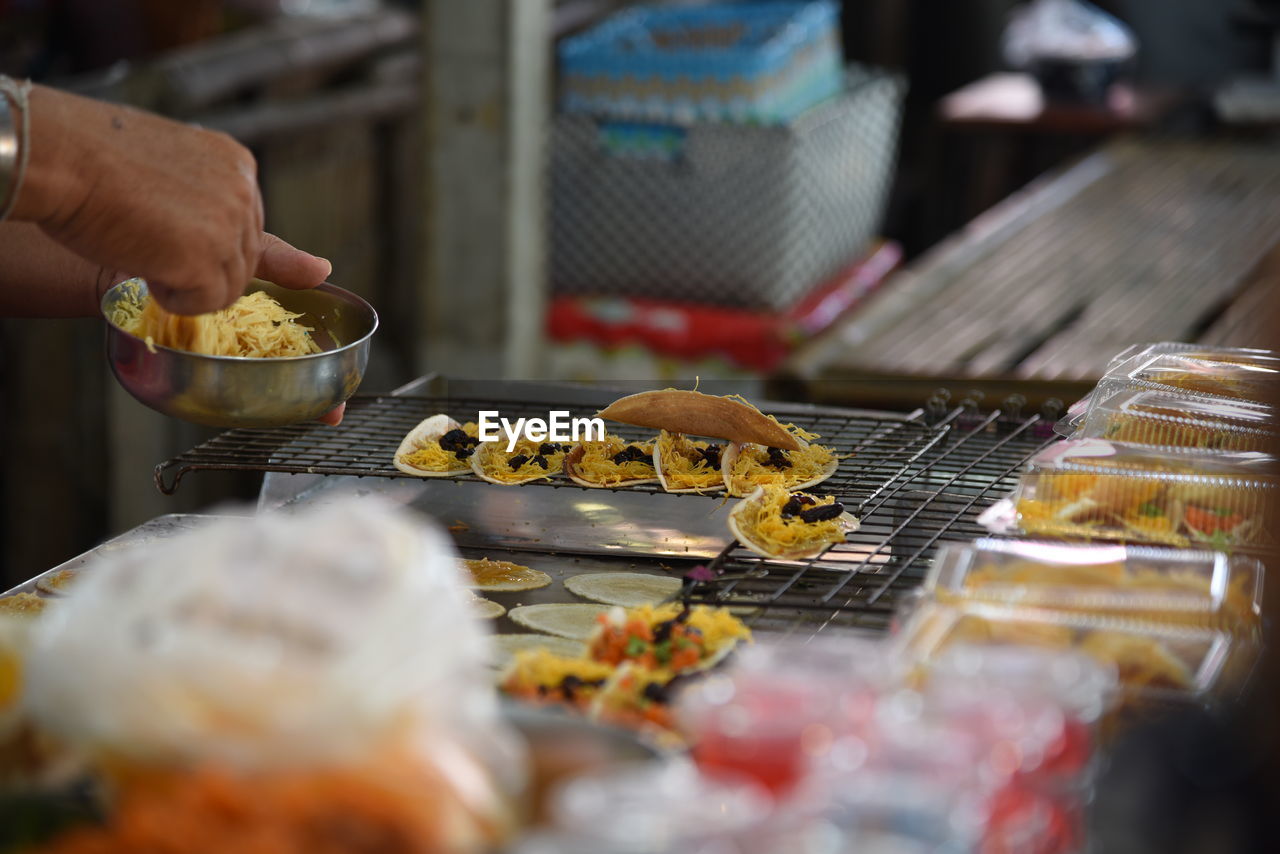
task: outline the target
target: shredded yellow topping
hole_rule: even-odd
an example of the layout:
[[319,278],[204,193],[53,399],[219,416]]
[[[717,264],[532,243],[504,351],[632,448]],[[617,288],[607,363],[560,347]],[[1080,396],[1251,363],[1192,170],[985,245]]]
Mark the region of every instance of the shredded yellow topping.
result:
[[1119,413],[1110,417],[1104,435],[1109,440],[1138,444],[1209,448],[1220,450],[1247,451],[1265,450],[1266,434],[1262,431],[1242,429],[1233,431],[1224,424],[1216,425],[1210,422],[1198,423],[1182,423],[1187,419],[1165,415],[1170,411],[1149,408],[1149,415]]
[[166,311],[153,299],[142,296],[135,286],[117,303],[110,316],[111,322],[126,332],[145,340],[154,353],[155,345],[207,355],[261,358],[292,357],[322,352],[311,334],[314,330],[295,321],[302,315],[286,311],[275,299],[263,292],[255,292],[242,297],[226,309],[198,316],[175,315]]
[[0,613],[7,613],[27,617],[38,616],[48,605],[45,599],[30,593],[18,593],[0,599]]
[[[540,456],[548,462],[545,469],[537,461],[543,443],[524,438],[518,439],[513,451],[508,454],[506,450],[506,437],[493,442],[481,442],[476,452],[481,467],[488,476],[505,483],[515,483],[554,475],[561,471],[565,451],[558,447],[554,452]],[[520,457],[525,458],[514,469],[510,463]]]
[[0,647],[0,713],[15,706],[21,691],[23,673],[22,658],[17,650]]
[[[439,442],[440,436],[434,436],[424,445],[401,458],[405,464],[426,471],[438,472],[459,470],[469,468],[468,459],[459,459],[453,451],[442,448]],[[478,436],[478,425],[474,422],[468,422],[460,428],[468,435],[474,437]]]
[[[798,549],[816,548],[828,544],[835,544],[845,541],[845,531],[840,519],[805,522],[798,514],[783,518],[782,511],[794,494],[783,488],[769,485],[760,499],[746,501],[736,513],[739,526],[745,535],[764,550],[780,554]],[[814,505],[805,504],[803,509],[836,503],[834,496],[807,496],[815,500]]]
[[[751,640],[751,630],[725,608],[715,608],[699,605],[693,607],[685,622],[702,634],[707,651],[715,651],[725,644],[739,639]],[[623,624],[630,620],[640,620],[651,628],[678,617],[683,607],[680,603],[672,602],[656,606],[646,605],[625,611]]]
[[993,584],[1000,584],[1056,586],[1107,586],[1123,584],[1128,576],[1123,563],[1119,562],[1088,564],[1053,565],[1031,561],[1018,561],[1007,565],[988,563],[968,574],[965,580],[965,587],[978,588]]
[[599,663],[585,657],[574,658],[557,655],[544,648],[517,651],[501,685],[506,690],[515,692],[535,690],[539,687],[558,687],[567,676],[573,676],[585,682],[605,680],[613,673],[613,666]]
[[[748,444],[743,446],[729,473],[729,493],[736,497],[743,497],[750,494],[757,486],[775,486],[785,489],[793,489],[828,476],[836,457],[832,450],[819,444],[807,444],[797,451],[781,451],[783,456],[791,466],[781,468],[770,465],[770,455],[768,449],[758,445]],[[807,441],[810,435],[795,428],[790,428],[794,434]]]
[[1165,645],[1156,639],[1123,632],[1081,629],[1052,622],[1035,620],[990,620],[974,615],[964,615],[953,627],[946,640],[946,644],[966,642],[1012,644],[1064,649],[1076,648],[1102,662],[1116,667],[1121,682],[1129,688],[1150,687],[1189,688],[1193,680],[1185,665],[1175,657]]
[[[631,481],[654,478],[656,474],[652,461],[653,441],[629,442],[617,436],[607,435],[603,440],[582,442],[584,450],[575,467],[576,476],[591,483],[605,485],[615,485]],[[634,446],[645,452],[644,460],[630,460],[619,463],[614,461],[614,456],[625,451],[630,446]]]
[[1131,687],[1149,687],[1183,689],[1191,687],[1193,677],[1184,664],[1172,654],[1165,645],[1153,639],[1122,633],[1103,631],[1095,631],[1088,634],[1079,645],[1080,650],[1102,662],[1114,664],[1121,683]]
[[1150,617],[1157,614],[1163,621],[1198,624],[1209,627],[1222,623],[1226,628],[1249,629],[1256,619],[1255,607],[1249,587],[1252,580],[1247,573],[1236,573],[1221,599],[1223,613],[1219,620],[1211,613],[1218,603],[1210,577],[1192,570],[1161,570],[1147,566],[1131,570],[1122,562],[1058,565],[1019,560],[1008,564],[987,563],[965,576],[966,595],[981,598],[1014,599],[1022,604],[1042,605],[1059,609],[1097,611],[1100,597],[1115,593],[1127,596],[1105,609],[1109,614]]
[[723,475],[719,468],[711,466],[701,452],[711,447],[712,443],[699,440],[692,440],[682,434],[664,431],[659,434],[656,445],[661,461],[663,473],[668,488],[715,491],[723,487]]

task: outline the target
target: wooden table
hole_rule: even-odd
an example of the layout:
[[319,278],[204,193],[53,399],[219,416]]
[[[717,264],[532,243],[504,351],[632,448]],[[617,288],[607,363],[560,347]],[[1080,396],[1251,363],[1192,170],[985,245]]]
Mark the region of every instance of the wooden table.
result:
[[1280,151],[1271,145],[1127,140],[1110,144],[1072,167],[1041,180],[996,207],[910,265],[854,315],[789,359],[779,379],[788,392],[827,402],[918,404],[941,385],[959,394],[976,387],[992,398],[1016,391],[1036,400],[1052,396],[1071,401],[1092,386],[1112,355],[1133,342],[1194,339],[1242,346],[1268,340],[1256,308],[1280,279]]
[[1036,176],[1097,146],[1108,138],[1124,132],[1143,131],[1160,126],[1187,98],[1175,90],[1119,84],[1111,87],[1105,105],[1054,101],[1045,97],[1037,80],[1025,73],[995,73],[973,82],[939,100],[936,110],[940,145],[933,158],[937,181],[947,184],[953,197],[938,206],[939,225],[945,233],[985,211]]

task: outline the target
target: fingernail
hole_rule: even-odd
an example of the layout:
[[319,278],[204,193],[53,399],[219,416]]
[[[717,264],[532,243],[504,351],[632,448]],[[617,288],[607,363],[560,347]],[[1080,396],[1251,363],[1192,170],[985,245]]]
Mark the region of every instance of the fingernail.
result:
[[322,258],[318,256],[312,256],[325,263],[326,270],[324,274],[324,278],[327,279],[332,272],[333,268],[332,263],[328,259]]

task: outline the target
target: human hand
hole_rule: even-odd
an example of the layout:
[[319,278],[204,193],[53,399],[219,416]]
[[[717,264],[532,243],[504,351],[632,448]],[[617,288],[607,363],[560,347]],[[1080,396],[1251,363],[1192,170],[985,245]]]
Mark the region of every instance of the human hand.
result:
[[344,402],[318,418],[317,421],[332,426],[338,426],[342,421],[344,416],[346,403]]
[[287,287],[308,288],[323,283],[331,268],[328,262],[301,251],[262,231],[263,211],[252,154],[229,137],[119,105],[106,104],[37,85],[30,94],[30,154],[27,173],[11,218],[37,223],[52,238],[98,266],[146,279],[160,305],[177,314],[198,314],[223,308],[239,297],[253,274]]

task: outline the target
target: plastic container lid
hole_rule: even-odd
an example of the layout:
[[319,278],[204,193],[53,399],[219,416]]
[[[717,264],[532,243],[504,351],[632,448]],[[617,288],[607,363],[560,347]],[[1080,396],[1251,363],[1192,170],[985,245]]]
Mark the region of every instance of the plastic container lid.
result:
[[663,854],[667,852],[717,850],[706,847],[716,840],[742,839],[763,824],[772,810],[769,797],[762,789],[746,779],[708,778],[687,762],[674,761],[663,764],[645,762],[613,767],[571,779],[553,795],[552,814],[558,827],[577,839],[591,841],[600,854]]
[[907,653],[926,667],[960,645],[1028,647],[1085,653],[1104,665],[1114,668],[1120,684],[1134,696],[1167,699],[1205,696],[1211,691],[1220,696],[1230,695],[1240,686],[1223,678],[1233,651],[1245,654],[1250,645],[1218,630],[1167,625],[1129,619],[964,600],[949,602],[925,602],[915,611],[902,636]]
[[1071,438],[1099,438],[1136,444],[1191,447],[1235,451],[1266,451],[1277,435],[1271,427],[1271,413],[1268,408],[1239,401],[1212,398],[1191,394],[1121,386],[1109,386],[1096,393]]
[[1218,552],[1114,545],[1093,545],[983,539],[970,544],[944,544],[935,561],[924,587],[940,598],[960,596],[982,601],[1131,616],[1240,631],[1256,630],[1262,601],[1263,567],[1255,558]]
[[1113,378],[1120,378],[1172,389],[1208,395],[1213,395],[1262,403],[1280,387],[1280,360],[1270,358],[1251,361],[1226,361],[1200,357],[1194,353],[1162,353],[1151,355],[1143,354],[1121,363],[1116,367]]
[[[1266,544],[1265,519],[1275,482],[1266,474],[1274,461],[1269,455],[1255,452],[1219,452],[1185,448],[1163,448],[1087,439],[1062,441],[1046,449],[1031,460],[1012,497],[1018,527],[1023,533],[1056,537],[1111,539],[1185,547],[1197,542],[1216,548]],[[1004,533],[999,504],[980,519],[991,531]]]
[[1146,390],[1178,393],[1182,396],[1235,401],[1244,405],[1258,407],[1264,419],[1269,418],[1273,409],[1262,400],[1241,399],[1237,389],[1255,383],[1274,383],[1280,367],[1280,355],[1268,350],[1236,348],[1215,348],[1176,342],[1133,345],[1114,357],[1105,370],[1095,390],[1070,406],[1065,415],[1055,426],[1055,431],[1064,436],[1073,436],[1091,409],[1102,399],[1124,390]]
[[1104,373],[1107,377],[1124,374],[1126,365],[1140,364],[1155,356],[1178,355],[1200,360],[1261,366],[1280,367],[1280,354],[1270,350],[1253,348],[1221,348],[1183,342],[1160,342],[1132,345],[1115,356],[1108,365]]

